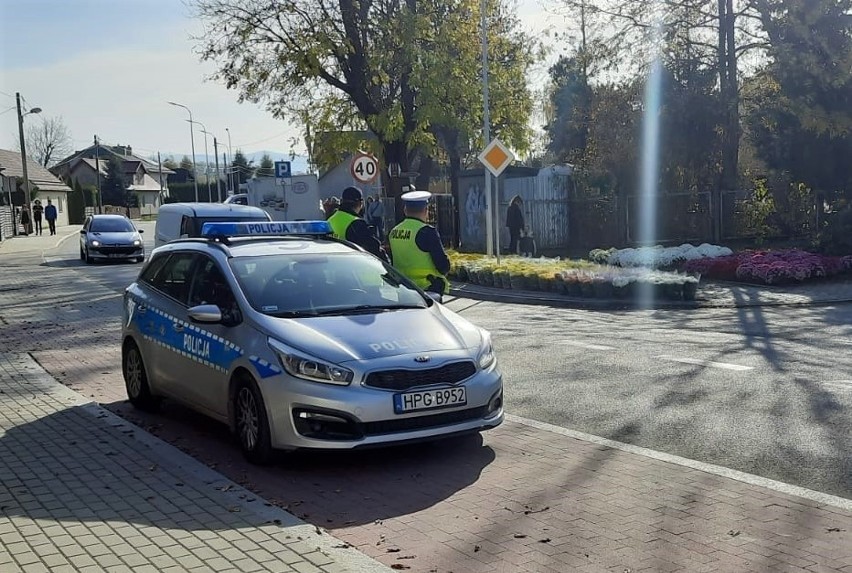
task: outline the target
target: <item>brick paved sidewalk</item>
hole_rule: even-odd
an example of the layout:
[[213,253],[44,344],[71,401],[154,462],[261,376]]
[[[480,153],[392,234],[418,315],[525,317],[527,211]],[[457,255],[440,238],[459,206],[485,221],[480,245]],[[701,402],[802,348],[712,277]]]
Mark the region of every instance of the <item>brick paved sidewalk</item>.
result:
[[86,400],[52,379],[27,355],[0,353],[0,572],[77,571],[175,572],[190,571],[257,571],[336,572],[391,571],[321,531],[274,507],[163,442]]

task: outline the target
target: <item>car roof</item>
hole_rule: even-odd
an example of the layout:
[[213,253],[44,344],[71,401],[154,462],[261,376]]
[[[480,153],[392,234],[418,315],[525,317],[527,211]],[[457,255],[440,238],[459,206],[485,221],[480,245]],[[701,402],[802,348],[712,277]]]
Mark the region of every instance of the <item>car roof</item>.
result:
[[288,254],[298,255],[337,254],[363,253],[361,249],[337,240],[328,238],[310,238],[302,236],[290,237],[234,237],[227,244],[217,241],[201,238],[193,238],[181,239],[170,242],[156,249],[155,253],[179,250],[188,250],[200,252],[220,252],[229,257],[247,257]]
[[94,219],[116,219],[129,220],[125,215],[113,214],[94,214],[90,216]]
[[160,211],[167,210],[192,211],[195,217],[218,217],[231,215],[235,215],[243,217],[254,216],[267,218],[267,212],[260,208],[230,203],[173,203],[161,206]]

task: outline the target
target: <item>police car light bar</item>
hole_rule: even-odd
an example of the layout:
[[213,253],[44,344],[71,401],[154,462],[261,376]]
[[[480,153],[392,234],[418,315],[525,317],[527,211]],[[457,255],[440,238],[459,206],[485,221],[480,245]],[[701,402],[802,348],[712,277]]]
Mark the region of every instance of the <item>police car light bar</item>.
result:
[[210,238],[217,237],[265,236],[300,235],[328,235],[332,233],[331,225],[326,221],[317,220],[312,221],[252,222],[207,222],[202,225],[201,236]]

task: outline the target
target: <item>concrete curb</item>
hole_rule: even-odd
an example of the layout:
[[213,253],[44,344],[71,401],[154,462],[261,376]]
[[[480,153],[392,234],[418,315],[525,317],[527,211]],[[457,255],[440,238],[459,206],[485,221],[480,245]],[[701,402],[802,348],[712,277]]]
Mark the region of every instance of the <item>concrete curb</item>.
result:
[[802,307],[825,306],[852,302],[852,295],[845,297],[796,302],[765,301],[761,302],[746,302],[732,304],[698,300],[694,301],[672,301],[658,300],[650,307],[644,307],[636,302],[618,299],[596,299],[572,297],[565,295],[556,295],[534,291],[515,291],[462,283],[451,283],[450,296],[492,302],[546,306],[587,310],[688,310],[722,308],[783,307]]
[[228,498],[229,504],[240,507],[247,513],[252,513],[267,522],[274,523],[290,530],[293,536],[318,549],[343,568],[354,573],[389,573],[392,569],[334,537],[326,530],[303,521],[292,514],[276,506],[200,462],[182,451],[59,382],[42,367],[31,353],[26,353],[38,370],[35,377],[47,388],[49,393],[61,399],[70,407],[78,407],[92,417],[95,423],[102,422],[122,432],[124,436],[134,440],[168,464],[176,474],[202,482],[205,486],[218,490],[218,494]]

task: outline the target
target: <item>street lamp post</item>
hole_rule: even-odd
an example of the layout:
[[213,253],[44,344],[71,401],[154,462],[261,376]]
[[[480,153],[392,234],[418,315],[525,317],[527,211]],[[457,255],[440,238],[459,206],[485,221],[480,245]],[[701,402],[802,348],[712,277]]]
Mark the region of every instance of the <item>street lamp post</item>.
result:
[[209,156],[207,144],[207,132],[206,127],[202,122],[198,121],[194,121],[190,119],[189,121],[191,125],[194,123],[201,126],[201,132],[205,134],[204,142],[205,156],[205,178],[207,183],[208,195],[208,201],[212,203],[212,195],[210,182],[209,177]]
[[[233,167],[229,168],[226,164],[226,170],[229,176],[229,186],[230,194],[232,195],[236,193],[234,182],[234,178]],[[228,155],[229,159],[233,164],[233,157],[231,145],[231,136],[229,128],[226,127],[225,129],[228,135]]]
[[212,133],[205,130],[201,130],[205,135],[205,143],[208,135],[213,137],[214,147],[215,168],[214,172],[217,180],[217,198],[218,202],[222,202],[221,191],[220,178],[218,156],[218,144],[216,136]]
[[197,172],[196,159],[194,145],[194,132],[192,124],[192,112],[187,106],[177,103],[169,101],[168,104],[186,109],[189,114],[191,141],[193,164],[193,174],[195,197],[195,201],[198,202],[199,200],[197,180]]
[[[22,169],[24,181],[25,197],[25,207],[30,210],[31,197],[30,182],[28,176],[28,170],[25,143],[24,129],[23,124],[23,118],[27,115],[40,113],[43,109],[36,107],[25,113],[22,113],[21,98],[20,93],[16,93],[17,110],[22,162]],[[13,220],[14,218],[14,208],[13,210]]]

